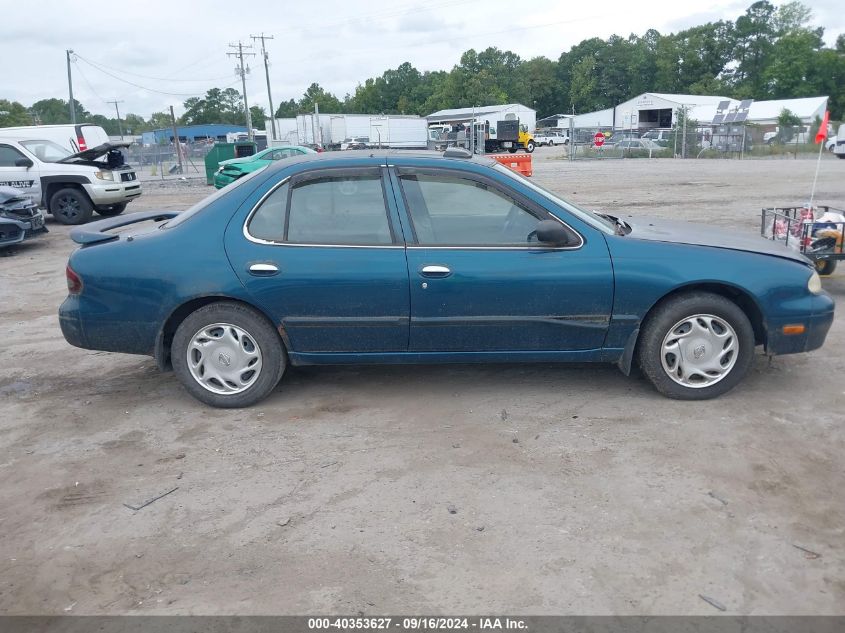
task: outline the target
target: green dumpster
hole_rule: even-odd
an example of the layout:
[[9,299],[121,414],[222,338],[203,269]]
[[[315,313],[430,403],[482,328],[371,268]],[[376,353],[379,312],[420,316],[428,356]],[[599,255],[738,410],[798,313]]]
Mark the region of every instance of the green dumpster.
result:
[[220,162],[231,159],[244,157],[254,155],[257,150],[257,146],[255,142],[247,141],[240,141],[232,143],[216,143],[208,153],[205,158],[205,164],[207,184],[212,186],[214,173],[218,170]]

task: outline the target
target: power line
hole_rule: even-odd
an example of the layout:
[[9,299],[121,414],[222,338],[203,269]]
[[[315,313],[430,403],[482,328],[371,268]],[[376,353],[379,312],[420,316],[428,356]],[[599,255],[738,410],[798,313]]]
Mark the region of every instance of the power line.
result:
[[[177,82],[204,82],[217,81],[228,78],[229,76],[218,77],[203,79],[182,79],[163,77],[157,77],[133,72],[117,68],[103,63],[99,61],[95,61],[82,58],[85,61],[89,63],[95,63],[102,68],[106,68],[119,73],[158,81]],[[198,63],[206,58],[197,61],[196,63]],[[76,54],[77,58],[82,56]]]
[[[137,88],[147,91],[168,96],[187,97],[202,96],[204,92],[184,93],[176,93],[158,90],[145,86],[136,83],[120,77],[102,68],[88,60],[77,55],[77,57],[92,67],[113,78]],[[238,82],[236,81],[223,87],[228,87],[233,85]]]

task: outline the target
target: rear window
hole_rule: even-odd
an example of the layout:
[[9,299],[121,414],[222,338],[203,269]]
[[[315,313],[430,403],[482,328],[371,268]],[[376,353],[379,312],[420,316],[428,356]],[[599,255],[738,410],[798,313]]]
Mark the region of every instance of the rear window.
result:
[[246,174],[239,178],[233,183],[219,190],[215,193],[207,197],[181,213],[176,217],[166,222],[161,226],[164,228],[173,228],[183,223],[199,213],[211,204],[223,196],[231,192],[233,188],[242,186],[247,182],[263,173],[264,170],[260,170]]

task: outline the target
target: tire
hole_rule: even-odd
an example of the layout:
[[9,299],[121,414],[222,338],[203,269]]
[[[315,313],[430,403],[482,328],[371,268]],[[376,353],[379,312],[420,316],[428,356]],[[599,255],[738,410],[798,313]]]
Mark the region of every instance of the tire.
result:
[[[639,365],[645,375],[660,393],[670,398],[682,400],[703,400],[720,396],[735,387],[745,376],[753,364],[755,352],[755,335],[749,319],[735,303],[719,295],[703,292],[695,292],[670,298],[657,305],[649,315],[643,325],[637,347]],[[672,353],[671,348],[678,349],[677,355]],[[732,345],[734,350],[723,351]],[[706,366],[699,369],[696,364]],[[669,351],[664,352],[664,344]]]
[[87,195],[82,190],[68,187],[59,190],[54,193],[50,199],[49,206],[50,213],[57,222],[67,225],[78,225],[89,221],[93,213],[93,206]]
[[532,153],[535,149],[535,144],[533,141],[529,141],[526,146],[526,152],[528,153]]
[[[220,408],[239,408],[252,406],[265,398],[274,390],[287,366],[287,357],[280,337],[270,322],[254,309],[239,303],[223,301],[203,306],[192,313],[178,326],[172,342],[171,355],[174,371],[188,392],[203,403]],[[259,369],[250,373],[251,368],[257,363]],[[229,370],[230,363],[234,363],[236,368]],[[203,338],[207,347],[203,354]],[[195,341],[200,343],[195,347],[191,344]],[[202,381],[203,376],[209,377]]]
[[831,259],[817,259],[814,263],[815,268],[817,272],[820,276],[827,276],[832,275],[835,270],[837,266],[837,260]]
[[845,159],[845,153],[841,153],[837,154],[837,156],[839,159]]
[[118,215],[122,213],[127,207],[127,203],[120,203],[107,207],[100,207],[96,209],[97,213],[102,216],[106,217],[110,217]]

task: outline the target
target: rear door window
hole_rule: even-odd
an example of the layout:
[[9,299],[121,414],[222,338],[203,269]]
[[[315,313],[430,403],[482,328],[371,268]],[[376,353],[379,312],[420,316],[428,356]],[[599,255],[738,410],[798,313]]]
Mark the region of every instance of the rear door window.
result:
[[263,240],[280,243],[348,246],[391,245],[394,240],[379,169],[346,169],[342,170],[326,170],[298,177],[280,186],[263,200],[250,218],[247,229],[250,236]]

